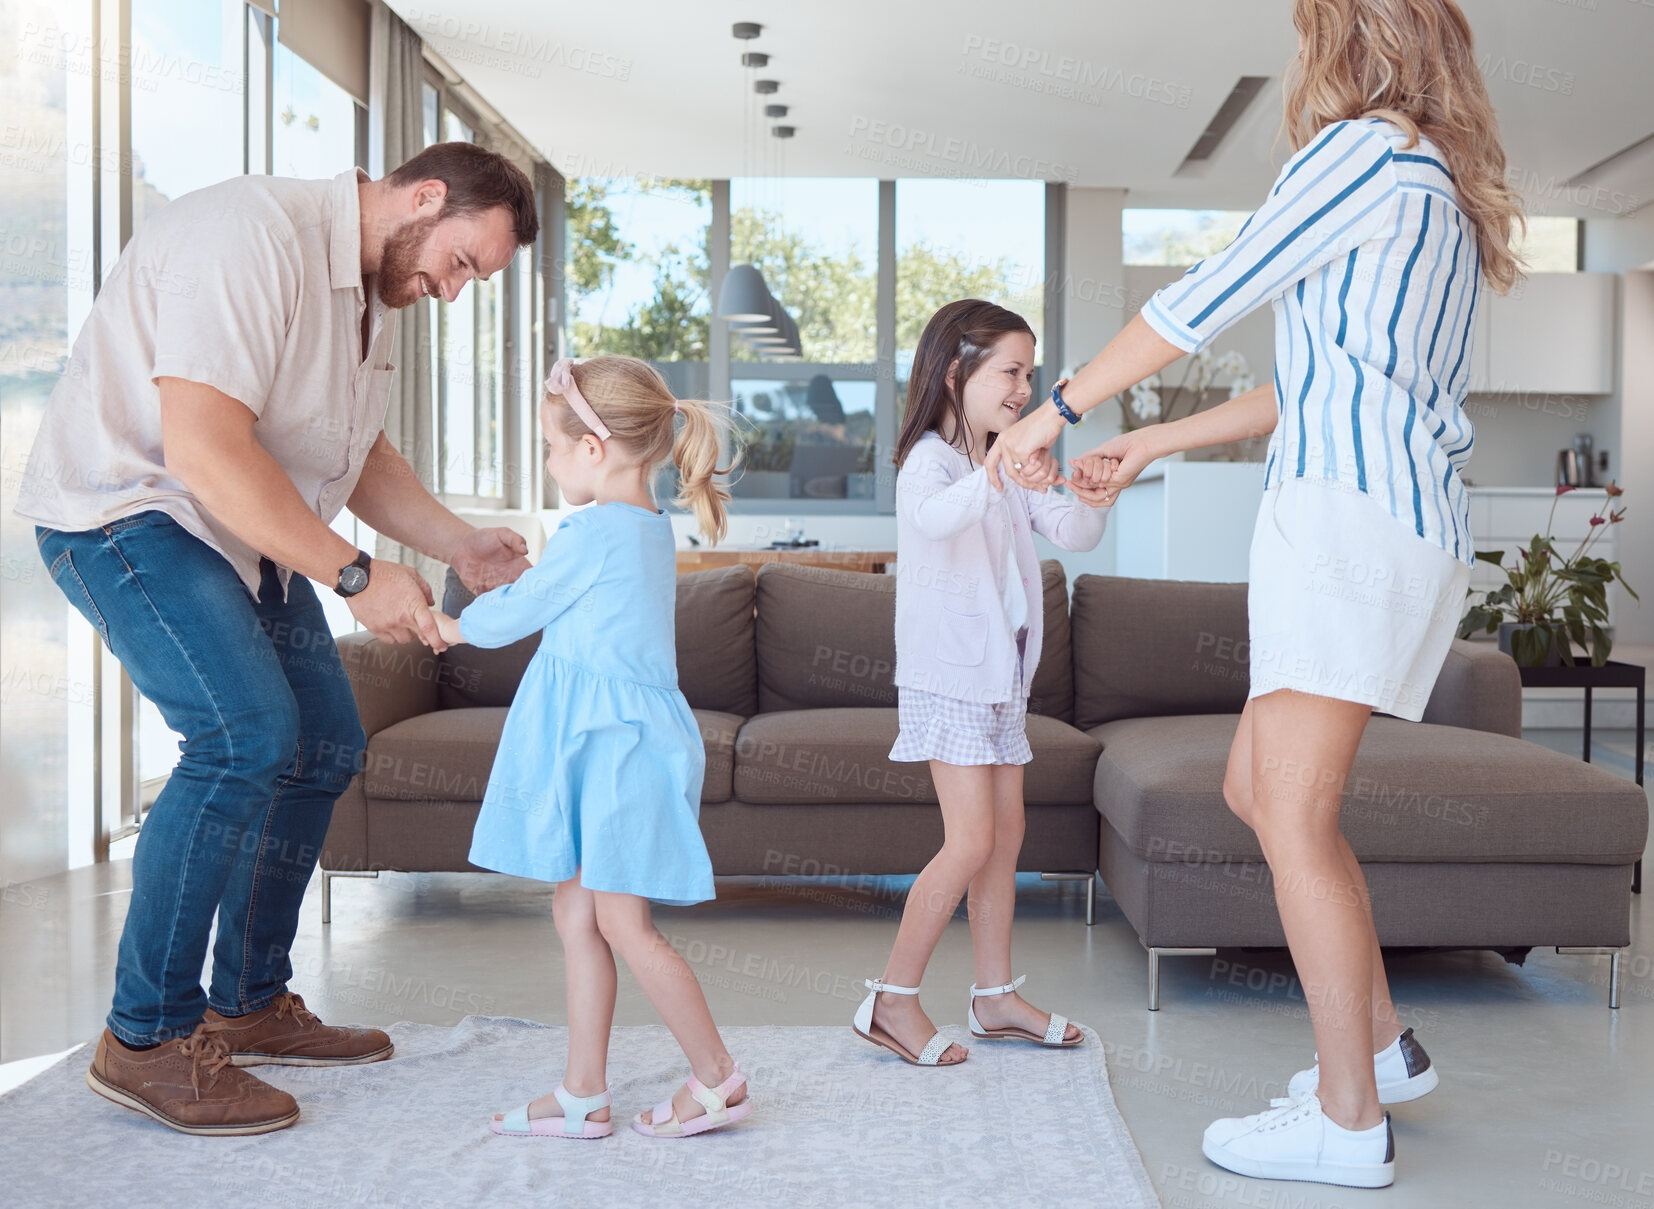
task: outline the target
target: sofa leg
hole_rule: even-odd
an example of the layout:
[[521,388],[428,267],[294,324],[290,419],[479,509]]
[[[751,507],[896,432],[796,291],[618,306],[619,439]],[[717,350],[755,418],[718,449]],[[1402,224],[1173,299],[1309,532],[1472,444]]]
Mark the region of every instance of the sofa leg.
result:
[[1560,955],[1604,955],[1610,955],[1609,987],[1609,1008],[1616,1010],[1620,1007],[1620,958],[1625,949],[1610,947],[1580,947],[1556,946],[1556,952]]
[[1145,945],[1149,958],[1148,979],[1148,1011],[1159,1011],[1159,989],[1160,959],[1164,956],[1216,956],[1217,949],[1208,947],[1165,947]]
[[1094,925],[1095,911],[1095,886],[1097,878],[1096,873],[1043,873],[1039,876],[1046,881],[1085,881],[1087,885],[1085,922],[1088,927]]
[[331,881],[337,877],[368,878],[378,879],[379,871],[334,871],[322,870],[322,925],[331,924]]

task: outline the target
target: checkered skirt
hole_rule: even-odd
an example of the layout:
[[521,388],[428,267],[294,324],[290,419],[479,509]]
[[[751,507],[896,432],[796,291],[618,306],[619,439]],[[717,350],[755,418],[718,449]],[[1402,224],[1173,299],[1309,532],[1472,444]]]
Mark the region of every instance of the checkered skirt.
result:
[[1026,733],[1027,691],[1020,659],[1012,699],[1001,703],[977,703],[903,687],[898,688],[899,734],[888,758],[900,762],[938,761],[963,766],[1008,764],[1025,765],[1033,759]]

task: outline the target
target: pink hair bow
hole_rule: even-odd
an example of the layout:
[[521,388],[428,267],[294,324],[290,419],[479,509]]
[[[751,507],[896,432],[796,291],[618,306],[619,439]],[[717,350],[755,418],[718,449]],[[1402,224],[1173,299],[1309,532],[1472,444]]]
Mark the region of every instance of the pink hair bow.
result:
[[558,360],[552,366],[545,385],[548,393],[562,396],[586,426],[602,441],[611,438],[611,432],[584,398],[576,385],[572,371],[574,360],[566,357]]

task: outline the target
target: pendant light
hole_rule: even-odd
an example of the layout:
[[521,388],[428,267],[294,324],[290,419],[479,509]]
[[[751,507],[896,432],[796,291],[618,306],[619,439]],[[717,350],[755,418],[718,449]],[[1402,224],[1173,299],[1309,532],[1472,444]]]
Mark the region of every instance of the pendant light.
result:
[[[729,267],[721,285],[715,314],[757,349],[776,348],[796,355],[802,346],[797,324],[771,293],[760,269],[751,260],[751,247],[747,248],[749,260]],[[777,80],[756,78],[757,70],[768,66],[769,56],[762,52],[744,51],[741,58],[743,69],[743,174],[752,181],[757,157],[754,145],[759,118],[756,98],[773,96],[781,86]],[[757,38],[763,26],[754,22],[735,22],[731,35],[745,43]],[[775,119],[787,117],[788,106],[772,104],[764,107],[763,118]],[[791,126],[771,126],[772,135],[780,140],[790,138],[796,129]],[[777,153],[777,181],[779,185],[779,157]]]
[[[716,316],[736,324],[750,324],[746,331],[758,335],[760,328],[778,332],[772,317],[773,300],[760,270],[752,262],[734,264],[726,273],[719,294]],[[743,56],[743,172],[750,176],[751,144],[750,131],[752,123],[750,119],[752,89],[748,86],[757,68],[767,64],[767,55],[747,51]],[[762,26],[753,22],[738,22],[732,28],[733,36],[745,42],[757,38]]]
[[767,324],[771,321],[769,306],[771,301],[769,291],[759,269],[750,262],[733,265],[726,273],[719,295],[718,317],[740,323]]

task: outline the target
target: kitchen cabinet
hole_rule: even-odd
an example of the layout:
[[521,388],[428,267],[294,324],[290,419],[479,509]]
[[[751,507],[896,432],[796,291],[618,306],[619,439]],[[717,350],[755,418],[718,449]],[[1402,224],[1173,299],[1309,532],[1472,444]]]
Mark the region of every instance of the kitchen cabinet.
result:
[[1583,395],[1609,394],[1614,390],[1618,276],[1614,273],[1531,273],[1512,294],[1501,296],[1484,287],[1478,312],[1469,389],[1474,393],[1529,393]]

